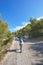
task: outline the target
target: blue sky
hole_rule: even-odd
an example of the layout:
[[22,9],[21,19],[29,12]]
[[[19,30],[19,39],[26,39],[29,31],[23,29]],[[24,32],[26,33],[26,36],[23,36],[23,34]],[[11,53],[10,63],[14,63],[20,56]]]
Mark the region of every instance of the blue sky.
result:
[[12,31],[15,31],[21,28],[29,23],[29,21],[30,17],[35,18],[43,17],[43,0],[0,0],[0,13],[1,17],[5,23],[7,21],[9,25],[9,29]]

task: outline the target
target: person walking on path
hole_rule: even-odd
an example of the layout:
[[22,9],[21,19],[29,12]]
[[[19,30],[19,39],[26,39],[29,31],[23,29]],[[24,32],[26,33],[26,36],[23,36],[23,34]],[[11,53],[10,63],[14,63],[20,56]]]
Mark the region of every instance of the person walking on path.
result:
[[22,53],[22,49],[23,43],[23,38],[21,37],[19,38],[20,44],[19,43],[20,47],[20,53]]

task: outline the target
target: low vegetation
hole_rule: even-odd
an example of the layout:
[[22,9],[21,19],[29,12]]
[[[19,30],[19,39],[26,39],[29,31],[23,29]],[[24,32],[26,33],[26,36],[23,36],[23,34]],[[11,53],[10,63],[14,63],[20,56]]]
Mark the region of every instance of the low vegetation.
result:
[[0,21],[0,60],[4,57],[5,53],[5,50],[9,49],[10,46],[12,42],[12,33],[9,31],[8,27],[8,23],[4,23],[1,19]]

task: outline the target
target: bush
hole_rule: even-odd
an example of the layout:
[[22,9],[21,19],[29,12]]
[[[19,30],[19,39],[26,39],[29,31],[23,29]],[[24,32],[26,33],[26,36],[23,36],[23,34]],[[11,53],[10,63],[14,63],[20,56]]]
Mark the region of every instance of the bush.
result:
[[0,61],[3,59],[4,55],[4,53],[0,52]]

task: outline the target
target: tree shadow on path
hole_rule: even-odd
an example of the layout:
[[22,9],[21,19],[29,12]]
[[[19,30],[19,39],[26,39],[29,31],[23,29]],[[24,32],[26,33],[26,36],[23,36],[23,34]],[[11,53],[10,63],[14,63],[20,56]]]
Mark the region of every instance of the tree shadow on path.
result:
[[43,43],[37,43],[35,44],[31,45],[33,44],[31,44],[30,48],[36,51],[36,52],[40,52],[40,54],[43,54]]
[[19,50],[21,49],[13,49],[11,50],[6,50],[6,52],[13,52],[20,53],[20,51]]
[[43,63],[35,63],[37,64],[33,64],[36,65],[43,65]]
[[[39,62],[38,64],[36,60],[36,63],[32,65],[43,65],[43,43],[37,43],[32,45],[31,43],[30,48],[31,49],[34,51],[36,51],[35,55],[33,52],[33,57],[36,57],[37,58]],[[39,58],[40,59],[38,59],[38,58]]]

